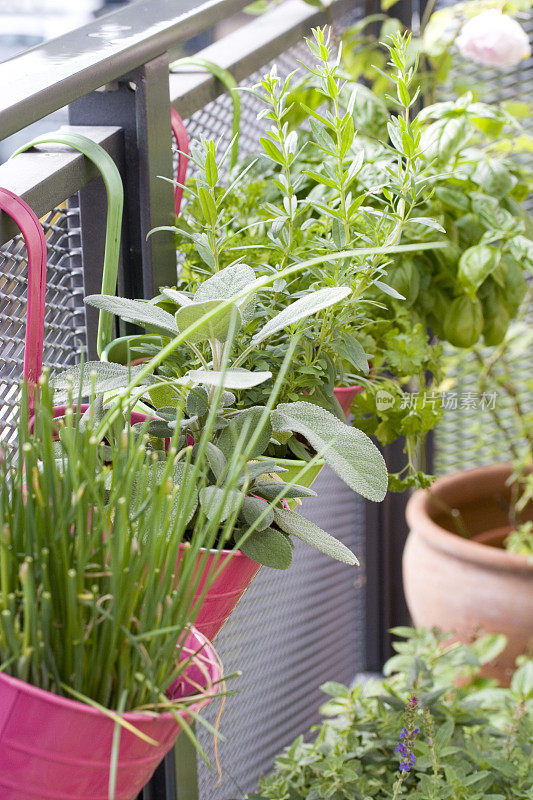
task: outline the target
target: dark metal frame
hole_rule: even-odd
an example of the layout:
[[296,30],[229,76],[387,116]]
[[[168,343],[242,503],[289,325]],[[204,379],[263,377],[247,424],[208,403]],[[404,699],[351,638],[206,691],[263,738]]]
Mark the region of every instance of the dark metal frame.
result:
[[[236,30],[203,50],[202,57],[213,62],[230,71],[238,83],[245,80],[254,72],[285,52],[300,41],[303,36],[309,35],[312,27],[325,24],[353,9],[354,0],[332,0],[326,10],[311,6],[299,0],[287,0],[267,14],[259,17],[247,24],[245,29]],[[194,67],[181,67],[170,76],[170,95],[172,104],[183,118],[187,118],[218,97],[225,89],[219,80],[204,70]]]

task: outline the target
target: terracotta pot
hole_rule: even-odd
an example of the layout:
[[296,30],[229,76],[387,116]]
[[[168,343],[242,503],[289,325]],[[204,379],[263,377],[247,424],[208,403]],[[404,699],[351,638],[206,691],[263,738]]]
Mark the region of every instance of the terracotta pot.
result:
[[[460,472],[437,480],[430,491],[417,490],[407,504],[407,518],[410,530],[403,556],[403,575],[405,596],[414,624],[420,627],[436,627],[452,632],[459,640],[467,642],[477,633],[504,633],[508,639],[508,646],[500,656],[484,668],[484,674],[495,677],[503,683],[508,683],[518,655],[533,652],[533,563],[523,556],[508,552],[501,546],[509,530],[506,511],[510,498],[510,489],[504,484],[512,471],[509,464],[500,464]],[[459,509],[470,538],[459,535],[446,508]],[[524,515],[533,520],[533,506]]]

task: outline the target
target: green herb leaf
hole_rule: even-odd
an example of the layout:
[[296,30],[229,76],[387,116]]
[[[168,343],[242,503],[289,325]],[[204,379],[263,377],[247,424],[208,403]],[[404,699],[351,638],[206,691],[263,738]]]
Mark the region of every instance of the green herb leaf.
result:
[[290,510],[275,508],[274,513],[275,522],[285,533],[295,536],[307,544],[335,559],[349,565],[358,565],[358,561],[354,554],[343,544],[328,533],[300,515]]
[[[231,304],[222,307],[199,327],[187,336],[187,341],[193,344],[215,339],[222,342],[226,341],[233,327],[236,331],[242,324],[242,318],[239,310],[235,304]],[[182,332],[195,323],[206,314],[216,309],[222,304],[219,299],[193,303],[180,308],[176,313],[175,317],[178,329]]]
[[229,369],[225,372],[212,370],[191,370],[186,376],[194,383],[214,386],[218,386],[222,384],[226,388],[238,390],[242,390],[254,387],[268,380],[272,377],[272,373],[268,371],[251,371],[239,368]]
[[283,491],[283,497],[291,499],[293,498],[316,497],[317,493],[310,488],[296,484],[285,484],[279,481],[257,481],[254,488],[257,493],[268,499],[274,499]]
[[283,328],[333,305],[351,294],[351,289],[345,286],[341,287],[320,289],[301,298],[288,306],[271,319],[266,325],[253,336],[252,343],[258,344],[276,332]]
[[321,407],[302,401],[298,401],[294,403],[280,404],[271,415],[272,425],[274,432],[282,432],[291,431],[304,437],[315,450],[322,456],[337,475],[356,492],[371,500],[380,501],[384,498],[387,488],[387,471],[382,455],[366,434],[359,430],[345,424]]
[[274,513],[265,500],[255,497],[246,497],[243,502],[241,510],[242,515],[247,524],[251,526],[264,514],[265,516],[257,526],[256,530],[261,531],[271,526],[274,520]]
[[[75,399],[79,394],[82,398],[89,397],[93,388],[98,395],[106,392],[120,389],[128,385],[131,379],[143,370],[143,365],[132,367],[109,362],[96,361],[74,366],[52,377],[52,385],[56,402],[60,403],[66,401],[71,390]],[[153,378],[148,378],[143,381],[144,385],[152,382]]]
[[240,549],[246,555],[253,560],[265,566],[276,569],[286,569],[291,565],[293,548],[289,539],[284,533],[272,528],[268,528],[262,531],[253,531],[242,544]]
[[474,297],[477,290],[486,279],[497,267],[500,261],[500,251],[487,245],[480,244],[469,248],[463,253],[459,261],[458,274],[459,281],[469,296]]
[[199,493],[199,502],[208,519],[214,519],[218,517],[221,523],[240,509],[243,499],[242,495],[239,491],[229,490],[214,486],[208,486],[201,489]]
[[[232,419],[230,423],[221,433],[218,439],[218,445],[229,459],[237,444],[242,431],[246,428],[247,432],[246,443],[250,440],[257,430],[264,412],[263,407],[257,406],[253,406],[240,412]],[[251,459],[262,455],[268,446],[272,435],[272,428],[268,417],[255,444],[251,452],[247,452],[247,458]]]
[[123,320],[136,324],[150,331],[161,334],[173,339],[178,333],[176,322],[173,316],[157,306],[142,300],[135,300],[105,295],[91,295],[84,298],[87,304],[109,312],[119,317]]

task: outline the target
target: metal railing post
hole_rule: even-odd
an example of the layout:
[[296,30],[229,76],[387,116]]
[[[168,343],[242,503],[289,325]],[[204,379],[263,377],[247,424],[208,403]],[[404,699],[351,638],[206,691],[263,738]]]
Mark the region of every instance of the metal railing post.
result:
[[[119,290],[129,297],[150,297],[163,284],[174,284],[176,279],[176,256],[172,236],[160,234],[147,239],[148,232],[159,225],[172,225],[174,220],[172,186],[161,177],[173,178],[168,71],[168,56],[163,54],[122,78],[116,84],[85,96],[74,102],[69,109],[69,118],[72,125],[114,124],[124,130],[124,159],[127,166],[123,173],[125,194],[123,253],[123,267],[119,281]],[[82,209],[82,227],[86,224],[83,214],[86,208]]]
[[[383,502],[379,504],[366,502],[366,557],[365,562],[367,578],[366,591],[366,647],[367,671],[380,671],[384,662],[392,655],[390,627],[409,624],[409,616],[403,592],[402,571],[402,555],[408,531],[405,515],[405,509],[409,494],[405,491],[401,493],[388,492]],[[404,465],[403,441],[398,441],[382,449],[388,472],[398,472]]]

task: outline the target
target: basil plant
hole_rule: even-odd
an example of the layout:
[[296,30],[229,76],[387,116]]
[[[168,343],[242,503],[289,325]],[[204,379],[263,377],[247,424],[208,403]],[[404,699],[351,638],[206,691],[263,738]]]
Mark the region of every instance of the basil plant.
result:
[[[296,334],[265,405],[240,408],[237,398],[252,387],[272,378],[270,371],[250,371],[240,366],[245,355],[287,325],[294,331],[310,315],[341,301],[347,291],[341,287],[327,288],[300,298],[252,334],[245,351],[234,353],[236,334],[247,327],[256,299],[253,291],[246,291],[255,281],[254,271],[243,263],[226,268],[202,283],[193,297],[168,288],[163,295],[179,307],[174,315],[150,301],[130,300],[102,295],[88,297],[86,302],[145,328],[156,340],[147,339],[146,358],[156,352],[147,365],[134,366],[92,361],[55,377],[56,399],[63,400],[81,379],[80,396],[96,396],[91,413],[108,414],[106,404],[124,409],[125,397],[148,404],[149,417],[137,426],[140,434],[148,433],[150,445],[163,464],[169,457],[169,439],[174,444],[176,464],[175,480],[179,483],[181,463],[200,441],[208,437],[207,455],[211,469],[209,485],[197,496],[197,507],[207,514],[213,499],[226,491],[227,514],[237,514],[231,542],[253,559],[270,567],[285,568],[291,563],[291,534],[333,557],[354,565],[356,559],[343,545],[293,511],[294,500],[316,495],[312,490],[297,483],[283,481],[284,470],[297,459],[297,478],[304,477],[322,458],[348,486],[369,500],[381,501],[387,489],[387,471],[379,450],[364,433],[347,425],[324,408],[305,400],[276,404],[276,398],[293,356],[298,338]],[[245,499],[239,492],[227,492],[224,481],[235,455],[245,450],[248,461],[241,480],[247,484]],[[182,372],[172,356],[179,343],[189,348],[201,366]],[[294,455],[289,462],[278,463],[288,452]],[[127,425],[129,410],[122,419]],[[171,350],[167,359],[161,355]],[[163,405],[153,401],[163,398]]]

